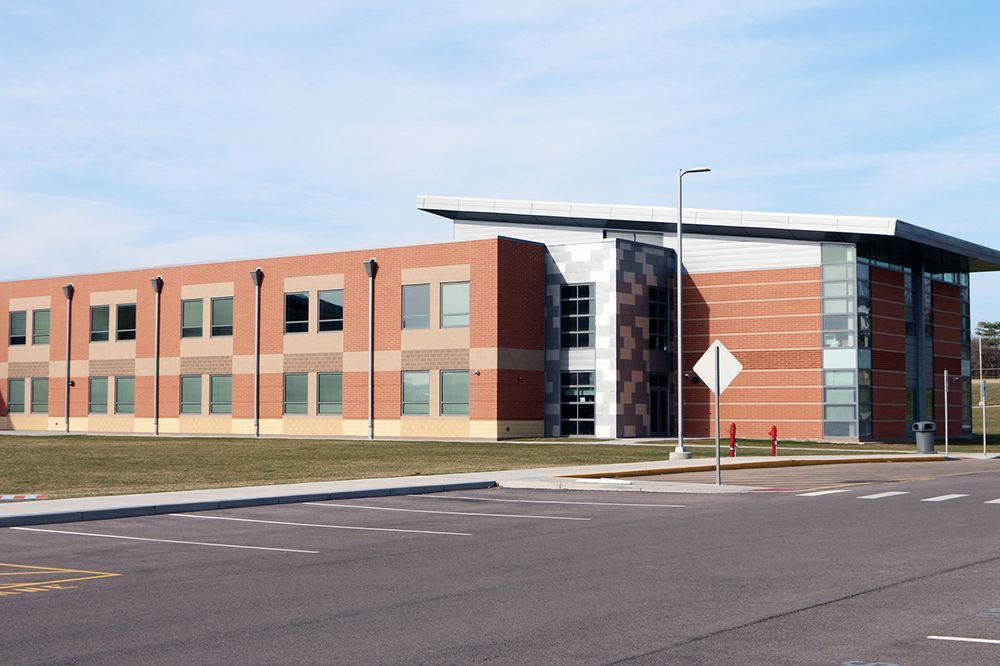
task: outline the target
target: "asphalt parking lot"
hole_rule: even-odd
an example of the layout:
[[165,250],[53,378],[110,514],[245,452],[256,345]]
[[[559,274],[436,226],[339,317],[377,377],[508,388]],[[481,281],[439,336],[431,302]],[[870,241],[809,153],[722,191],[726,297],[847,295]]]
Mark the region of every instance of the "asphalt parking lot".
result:
[[[897,474],[893,479],[790,492],[707,495],[581,491],[489,490],[271,506],[0,530],[0,642],[6,663],[688,663],[893,663],[902,664],[995,663],[1000,661],[1000,531],[1000,462],[920,463],[921,476]],[[849,481],[863,464],[840,470]]]

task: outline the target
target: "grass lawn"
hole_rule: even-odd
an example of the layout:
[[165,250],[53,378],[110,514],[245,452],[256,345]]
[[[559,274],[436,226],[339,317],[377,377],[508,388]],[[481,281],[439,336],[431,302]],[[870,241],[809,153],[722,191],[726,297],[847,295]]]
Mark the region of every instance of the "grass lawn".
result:
[[[42,493],[54,498],[361,478],[401,476],[555,466],[630,462],[668,458],[669,450],[662,447],[623,446],[553,442],[545,443],[492,443],[244,439],[2,435],[0,441],[0,494]],[[699,457],[713,455],[709,448],[694,452]]]

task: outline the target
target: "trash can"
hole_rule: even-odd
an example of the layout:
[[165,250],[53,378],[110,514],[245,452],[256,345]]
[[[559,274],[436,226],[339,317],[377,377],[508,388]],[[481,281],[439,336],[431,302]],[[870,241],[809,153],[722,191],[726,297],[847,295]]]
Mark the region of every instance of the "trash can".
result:
[[918,421],[913,423],[912,429],[915,434],[917,448],[917,452],[923,454],[934,454],[936,424],[932,421]]

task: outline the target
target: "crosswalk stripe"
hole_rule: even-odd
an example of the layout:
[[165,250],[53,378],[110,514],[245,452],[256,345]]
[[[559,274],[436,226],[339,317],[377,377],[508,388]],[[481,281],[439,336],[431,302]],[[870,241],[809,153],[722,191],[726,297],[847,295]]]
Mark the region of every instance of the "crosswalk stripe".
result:
[[811,497],[827,495],[831,494],[848,492],[852,489],[833,489],[831,490],[825,490],[810,492],[799,494],[796,496],[805,497]]
[[968,497],[968,494],[949,494],[945,495],[939,496],[923,499],[919,501],[926,502],[941,502],[959,498],[964,497]]
[[889,492],[878,493],[859,497],[859,499],[880,499],[900,495],[909,494],[908,492],[900,491],[887,491]]

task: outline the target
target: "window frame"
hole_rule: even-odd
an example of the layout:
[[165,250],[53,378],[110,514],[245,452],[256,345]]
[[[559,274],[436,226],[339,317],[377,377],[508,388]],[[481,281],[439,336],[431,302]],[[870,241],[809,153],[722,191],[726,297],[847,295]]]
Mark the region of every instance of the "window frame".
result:
[[[15,311],[9,311],[8,322],[8,346],[22,346],[27,344],[28,337],[27,332],[27,310],[17,310]],[[14,320],[16,315],[20,315],[23,319],[21,326],[23,334],[14,336]]]
[[[283,302],[284,308],[283,312],[284,316],[284,334],[295,334],[308,333],[310,320],[309,311],[309,303],[310,291],[296,291],[294,292],[285,292]],[[289,320],[289,307],[290,297],[304,297],[305,301],[305,312],[302,319]]]
[[[27,385],[26,378],[19,377],[17,378],[8,378],[7,383],[7,392],[6,397],[8,414],[22,414],[26,413],[27,402],[26,401],[26,395]],[[18,383],[20,387],[20,400],[17,402],[12,401],[11,397],[14,391],[13,386]],[[19,406],[19,409],[14,409],[13,406]]]
[[[444,416],[453,416],[466,417],[470,415],[471,393],[471,372],[467,369],[443,369],[439,371],[439,415]],[[445,376],[464,375],[465,380],[466,402],[454,402],[445,400]],[[464,411],[446,411],[446,406],[454,406],[456,405],[464,405]]]
[[[117,415],[135,415],[135,375],[130,376],[115,376],[115,389],[114,412]],[[131,401],[125,402],[121,400],[121,383],[131,381]]]
[[[343,416],[343,372],[321,372],[317,374],[317,387],[316,410],[317,416]],[[323,400],[323,384],[322,377],[335,376],[339,377],[340,383],[340,400],[336,402]],[[336,411],[324,411],[324,405],[331,405]]]
[[[570,284],[560,285],[560,312],[559,317],[560,349],[591,349],[595,347],[596,339],[596,283],[574,283]],[[584,314],[577,312],[567,312],[569,303],[581,303],[588,302],[588,312]],[[585,286],[589,291],[589,296],[585,298],[579,297],[579,289]],[[579,324],[580,320],[586,320],[587,324],[586,330],[581,329]],[[568,289],[576,289],[575,296],[565,296]],[[571,331],[567,325],[571,322],[577,322]],[[586,336],[586,344],[580,344],[582,336]],[[567,344],[568,339],[572,340],[573,344]],[[574,309],[579,309],[578,305]]]
[[[90,339],[90,343],[99,342],[110,342],[110,305],[90,305],[90,319],[89,323]],[[102,330],[95,329],[94,322],[94,314],[102,309],[106,311],[106,319],[107,321],[106,328]]]
[[[404,330],[426,330],[430,328],[430,313],[431,309],[430,304],[430,283],[417,283],[415,284],[407,284],[401,285],[401,328]],[[424,320],[425,324],[421,326],[415,321],[407,326],[408,317],[406,312],[407,302],[407,291],[414,291],[418,288],[423,288],[426,292],[426,297],[427,307],[426,314],[418,314],[410,315],[410,319],[417,320]]]
[[[203,414],[203,375],[184,374],[179,376],[179,416],[190,415],[199,415]],[[194,385],[197,386],[197,402],[190,400],[185,400],[185,379],[190,380],[195,379]],[[185,410],[186,405],[188,407],[193,406],[197,407],[196,411]]]
[[[204,337],[204,298],[196,299],[181,299],[181,339],[194,338],[200,338]],[[197,326],[185,324],[185,308],[187,304],[197,304],[197,310],[199,313],[199,322]]]
[[[430,403],[430,370],[406,370],[401,372],[401,416],[428,416],[430,413],[429,409]],[[417,376],[422,374],[426,379],[426,402],[414,400],[407,400],[406,381],[407,376]],[[407,411],[407,405],[418,407],[417,411]],[[423,410],[418,408],[423,404]]]
[[[48,377],[31,377],[30,413],[35,414],[49,414],[49,389],[50,383]],[[44,403],[37,399],[38,394],[44,395]],[[44,390],[38,390],[39,384],[44,384]],[[44,404],[44,409],[39,408]]]
[[[308,408],[309,404],[308,393],[308,387],[309,373],[295,372],[297,373],[284,373],[283,378],[283,415],[308,415]],[[302,401],[297,400],[294,402],[289,401],[289,379],[303,380],[304,384],[305,395]],[[293,405],[297,408],[301,407],[301,411],[289,411],[289,405]]]
[[[670,315],[671,303],[671,290],[663,287],[656,287],[650,286],[647,291],[648,297],[649,349],[655,351],[670,351],[670,331],[671,319]],[[662,307],[662,317],[659,311]]]
[[[137,330],[137,304],[134,303],[116,304],[116,321],[115,330],[116,332],[115,341],[135,341]],[[121,327],[122,315],[123,309],[132,308],[133,328],[124,329]]]
[[[209,415],[232,415],[232,374],[211,374],[209,381]],[[216,392],[215,379],[228,379],[229,383],[229,400],[225,402],[216,400]],[[217,406],[225,407],[221,411]]]
[[[466,328],[470,327],[471,321],[471,285],[469,280],[462,281],[442,282],[439,286],[439,328]],[[445,310],[445,295],[446,287],[461,286],[464,285],[466,289],[465,311],[448,313]],[[464,317],[464,323],[445,323],[446,317]]]
[[[221,296],[219,297],[212,297],[210,303],[210,337],[232,337],[234,332],[235,311],[234,310],[234,296]],[[231,321],[229,324],[216,324],[216,303],[228,301],[230,310],[229,317]],[[220,328],[220,332],[216,331]]]
[[[49,308],[32,310],[32,345],[46,345],[50,344],[51,326],[51,311]],[[46,318],[45,327],[45,331],[42,335],[38,331],[39,327],[38,316],[43,312]],[[45,340],[39,340],[42,336]]]
[[[596,432],[596,393],[597,375],[596,370],[575,370],[560,372],[560,390],[559,395],[560,413],[560,436],[594,436]],[[593,415],[589,417],[580,417],[580,406],[589,406]],[[580,423],[592,425],[591,432],[581,432]],[[589,375],[590,383],[583,381],[583,375]],[[571,399],[567,400],[568,388],[572,391]],[[588,395],[582,391],[589,388],[591,392],[587,401]],[[572,416],[566,416],[571,412]]]
[[[109,406],[109,385],[107,376],[92,376],[88,378],[88,414],[107,414]],[[94,384],[103,380],[104,388],[104,394],[103,409],[95,409],[95,405],[101,404],[94,401]]]
[[[342,332],[344,325],[344,289],[339,289],[319,290],[317,293],[317,332],[323,333],[330,332]],[[339,319],[335,318],[323,318],[323,307],[324,303],[323,298],[325,294],[335,294],[340,293],[340,301],[339,306],[341,310],[341,315]],[[328,323],[332,324],[331,328],[323,326]],[[334,302],[332,306],[338,306]]]

